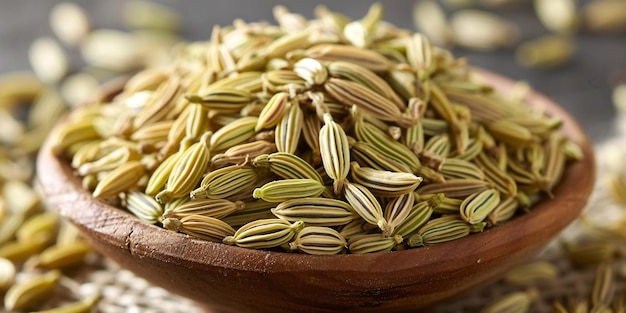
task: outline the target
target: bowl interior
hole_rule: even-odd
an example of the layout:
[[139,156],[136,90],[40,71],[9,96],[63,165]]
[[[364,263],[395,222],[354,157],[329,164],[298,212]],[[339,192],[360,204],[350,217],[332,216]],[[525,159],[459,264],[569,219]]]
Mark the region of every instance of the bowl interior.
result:
[[[529,105],[544,108],[547,114],[563,119],[562,133],[582,148],[584,159],[568,165],[562,180],[555,189],[553,198],[545,198],[535,205],[529,213],[521,215],[506,223],[458,240],[434,246],[387,253],[356,255],[317,256],[301,254],[252,250],[199,240],[141,222],[126,212],[91,197],[90,193],[82,188],[80,180],[73,172],[68,163],[53,156],[48,141],[41,150],[38,161],[39,180],[48,199],[60,208],[61,214],[77,225],[98,250],[134,272],[163,287],[223,311],[324,311],[343,310],[364,311],[403,311],[428,306],[493,281],[511,268],[531,258],[556,235],[579,215],[591,192],[595,178],[595,163],[589,139],[571,116],[556,104],[540,94],[533,92],[526,98]],[[498,90],[505,93],[514,88],[512,81],[482,70],[477,70]]]

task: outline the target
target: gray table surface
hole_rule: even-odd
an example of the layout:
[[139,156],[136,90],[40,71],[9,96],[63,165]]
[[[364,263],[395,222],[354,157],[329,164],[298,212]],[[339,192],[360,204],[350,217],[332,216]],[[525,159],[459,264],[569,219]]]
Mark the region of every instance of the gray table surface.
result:
[[[529,82],[533,88],[550,97],[567,109],[583,126],[594,141],[598,142],[612,134],[615,111],[611,102],[611,89],[618,80],[626,81],[626,35],[606,35],[583,33],[576,35],[577,51],[573,62],[566,67],[555,70],[536,70],[523,68],[515,62],[513,49],[491,53],[481,53],[464,50],[454,50],[455,56],[468,56],[471,64],[486,68],[512,78]],[[189,0],[161,1],[180,12],[184,18],[183,36],[192,40],[208,39],[212,24],[228,25],[236,18],[242,18],[247,21],[267,20],[272,21],[272,7],[277,4],[284,4],[293,11],[312,17],[313,8],[322,2],[330,8],[354,18],[362,17],[372,1],[285,1],[263,0],[251,1],[239,0],[217,1]],[[29,65],[26,52],[31,41],[38,37],[52,34],[48,22],[49,11],[59,0],[24,0],[20,1],[0,0],[0,73],[15,70],[28,69]],[[121,10],[124,0],[77,0],[79,4],[91,15],[95,28],[120,28]],[[524,39],[547,33],[534,17],[531,6],[524,5],[513,8],[499,9],[500,13],[521,26]],[[385,8],[385,19],[405,28],[412,28],[411,11],[413,1],[383,1]]]

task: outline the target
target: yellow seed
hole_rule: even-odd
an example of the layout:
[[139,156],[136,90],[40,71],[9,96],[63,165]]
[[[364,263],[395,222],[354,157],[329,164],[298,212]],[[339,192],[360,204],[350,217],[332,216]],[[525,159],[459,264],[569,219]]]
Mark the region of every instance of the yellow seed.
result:
[[490,123],[486,125],[487,129],[496,139],[515,147],[523,147],[529,145],[533,139],[532,133],[526,128],[519,125],[510,123],[505,120],[501,119]]
[[519,266],[508,272],[505,277],[505,281],[510,284],[519,285],[533,285],[554,279],[558,276],[559,268],[553,264],[545,261],[538,261]]
[[138,181],[145,175],[144,165],[138,161],[130,161],[107,174],[98,184],[92,195],[96,198],[107,198],[116,196],[120,193],[130,189],[135,186]]
[[543,171],[545,181],[545,185],[543,186],[543,190],[550,193],[560,179],[564,172],[566,159],[562,147],[564,141],[562,137],[556,134],[549,137],[547,141],[544,145],[544,152],[546,161]]
[[577,243],[569,242],[564,243],[564,247],[570,262],[576,267],[585,267],[600,264],[604,262],[609,262],[615,259],[619,254],[617,249],[614,243],[605,241],[600,241],[596,242]]
[[585,27],[593,31],[604,32],[619,32],[623,31],[626,24],[626,3],[621,0],[598,0],[587,3],[583,8],[582,13]]
[[137,67],[140,62],[140,51],[136,47],[136,38],[129,33],[115,30],[105,29],[101,29],[90,32],[87,36],[81,43],[80,52],[83,59],[88,64],[97,67],[112,70],[118,72],[124,72]]
[[154,224],[158,222],[163,212],[163,207],[152,197],[146,194],[134,191],[129,191],[131,192],[126,193],[126,208],[132,213],[140,220],[150,224]]
[[5,201],[7,211],[13,214],[18,214],[29,215],[39,208],[41,201],[39,196],[30,186],[23,182],[16,180],[8,180],[3,183],[2,190],[2,195]]
[[[185,129],[185,137],[183,140],[189,141],[190,140],[198,140],[208,129],[208,118],[207,120],[208,110],[204,107],[197,104],[190,104],[189,114],[187,117],[187,121]],[[170,130],[177,121],[170,121]],[[169,137],[169,133],[167,136]]]
[[178,151],[170,156],[157,167],[151,175],[147,183],[145,193],[151,196],[155,196],[165,186],[170,175],[173,169],[180,160],[183,155],[183,151]]
[[239,112],[244,106],[252,102],[254,98],[253,95],[245,91],[229,87],[211,87],[204,95],[187,95],[186,98],[189,102],[201,104],[210,110],[226,114]]
[[138,129],[148,124],[161,121],[169,115],[175,108],[175,97],[180,93],[181,85],[181,77],[171,73],[167,80],[163,81],[154,92],[140,112],[135,117],[132,122],[132,126],[134,129]]
[[450,22],[456,43],[464,47],[477,50],[487,51],[509,46],[516,42],[518,31],[515,26],[504,19],[494,14],[484,11],[466,9],[457,12],[452,15]]
[[454,180],[449,180],[444,183],[434,183],[425,185],[417,189],[418,194],[430,194],[443,193],[447,197],[454,198],[461,197],[465,197],[471,194],[485,190],[490,187],[490,184],[484,181],[480,180],[465,179],[461,180],[456,179]]
[[348,240],[348,248],[351,253],[359,254],[370,253],[375,253],[386,252],[390,251],[397,245],[403,242],[403,238],[397,235],[389,237],[385,237],[380,234],[369,234],[365,235],[360,235],[354,236]]
[[548,1],[534,0],[534,8],[538,18],[541,22],[548,30],[562,34],[567,35],[574,33],[576,31],[578,24],[578,16],[577,12],[576,1],[568,0],[556,0]]
[[448,46],[452,41],[452,33],[446,16],[444,11],[436,1],[418,1],[414,3],[413,12],[413,22],[418,30],[422,32],[426,35],[438,46]]
[[533,292],[515,292],[507,295],[489,304],[480,311],[482,313],[523,313],[527,312],[531,306],[533,301],[536,296]]
[[139,151],[135,149],[131,149],[127,147],[120,147],[92,162],[86,162],[78,167],[77,172],[82,176],[86,176],[92,174],[97,174],[101,172],[111,171],[121,166],[129,161],[134,160],[139,160],[141,156]]
[[14,238],[16,232],[22,224],[27,217],[27,215],[23,214],[9,214],[2,220],[0,220],[0,245]]
[[43,275],[35,277],[25,282],[13,285],[5,294],[4,303],[5,308],[11,311],[15,310],[19,311],[26,310],[33,307],[52,296],[55,285],[62,275],[57,271],[51,271]]
[[29,59],[32,67],[37,76],[44,82],[51,83],[55,83],[61,80],[67,73],[69,69],[68,59],[64,51],[57,41],[49,37],[41,37],[32,42],[28,52]]
[[210,139],[210,150],[213,152],[222,151],[242,143],[253,137],[256,133],[255,128],[258,122],[259,117],[250,116],[242,117],[226,125],[215,132]]
[[290,34],[286,34],[280,37],[269,44],[261,53],[265,55],[269,58],[277,58],[284,57],[290,51],[296,49],[304,49],[308,48],[310,44],[309,41],[310,32],[307,29],[302,31]]
[[77,143],[100,138],[99,134],[94,127],[93,121],[86,119],[80,119],[82,120],[63,124],[53,132],[51,139],[52,145],[51,143],[52,150],[55,155],[60,155],[66,152],[68,148]]
[[273,95],[269,101],[264,107],[259,116],[255,129],[256,132],[260,131],[261,129],[268,128],[275,126],[282,118],[289,108],[289,96],[286,92],[281,92]]
[[2,223],[5,219],[5,218],[8,214],[8,209],[5,201],[3,196],[1,194],[0,196],[0,223]]
[[[516,52],[516,60],[522,65],[527,67],[542,68],[554,68],[564,65],[572,59],[574,52],[574,45],[570,39],[557,36],[545,36],[525,42],[518,46]],[[551,2],[549,1],[543,1],[539,0],[539,2]]]
[[48,243],[54,240],[58,229],[59,216],[55,213],[45,212],[33,216],[26,220],[16,231],[15,236],[18,241],[25,242],[31,242]]
[[14,263],[9,260],[4,258],[0,258],[0,294],[2,294],[7,288],[13,284],[15,277],[16,273],[16,269]]
[[405,110],[405,105],[398,95],[394,91],[388,83],[374,72],[364,67],[357,64],[339,61],[337,62],[333,62],[328,65],[328,72],[331,77],[339,78],[349,80],[361,84],[390,100],[401,110]]
[[21,71],[19,72],[11,72],[0,75],[0,107],[10,107],[22,102],[32,102],[45,85],[30,71]]
[[346,105],[355,106],[376,118],[385,121],[393,122],[406,127],[414,125],[417,121],[409,116],[403,115],[400,109],[391,101],[362,85],[351,81],[335,78],[330,78],[324,85],[326,91],[334,98]]
[[303,128],[304,118],[303,112],[299,105],[293,105],[277,124],[275,130],[275,140],[277,151],[295,154]]
[[46,245],[45,243],[34,241],[9,241],[0,245],[0,257],[8,259],[14,262],[19,262],[23,261],[44,249]]
[[33,312],[34,313],[85,313],[90,312],[100,298],[100,295],[94,295],[80,301],[62,306],[56,308]]
[[311,47],[306,51],[306,55],[311,58],[324,61],[344,61],[357,64],[375,72],[383,72],[391,69],[391,64],[384,56],[373,51],[351,46],[344,45],[322,44]]
[[615,286],[613,269],[610,263],[603,263],[598,266],[596,270],[596,274],[592,288],[591,293],[591,303],[592,307],[598,307],[602,305],[609,306],[615,292]]
[[210,159],[209,144],[210,131],[202,137],[200,142],[196,143],[183,152],[181,158],[177,161],[172,170],[166,184],[165,189],[157,194],[155,198],[160,203],[167,203],[174,199],[188,195],[199,182],[207,167]]
[[85,257],[92,249],[90,245],[81,241],[63,245],[54,245],[42,251],[37,258],[37,266],[46,269],[66,269],[83,263]]
[[51,28],[59,39],[65,44],[71,46],[75,46],[83,40],[89,31],[90,25],[89,19],[86,13],[80,6],[74,3],[66,2],[60,2],[51,9],[49,20]]
[[313,179],[323,184],[325,183],[320,175],[311,165],[301,158],[293,154],[281,152],[277,152],[267,155],[260,155],[253,160],[253,165],[262,168],[269,168],[270,171],[284,179]]
[[234,212],[241,210],[246,206],[242,201],[235,201],[235,202],[223,199],[192,199],[183,203],[167,209],[163,215],[164,218],[181,218],[188,215],[201,215],[220,219]]
[[146,30],[168,32],[174,32],[178,31],[182,24],[182,18],[177,12],[166,6],[149,1],[135,0],[125,3],[123,10],[123,23],[127,28],[132,29]]
[[214,155],[211,159],[211,165],[217,168],[227,165],[231,165],[242,164],[246,162],[246,160],[252,160],[260,155],[273,153],[277,151],[277,148],[275,143],[263,140],[259,140],[237,145],[230,148],[223,153]]
[[433,49],[428,38],[424,35],[416,32],[407,42],[407,58],[409,62],[416,71],[418,76],[421,81],[428,79],[433,71],[435,70],[435,64],[433,61]]
[[56,240],[56,244],[59,245],[72,244],[82,240],[81,234],[79,228],[70,222],[66,220],[62,220],[57,236]]
[[318,61],[314,59],[308,58],[303,58],[294,64],[294,71],[310,85],[319,85],[323,84],[326,80],[328,76],[328,72],[324,66]]

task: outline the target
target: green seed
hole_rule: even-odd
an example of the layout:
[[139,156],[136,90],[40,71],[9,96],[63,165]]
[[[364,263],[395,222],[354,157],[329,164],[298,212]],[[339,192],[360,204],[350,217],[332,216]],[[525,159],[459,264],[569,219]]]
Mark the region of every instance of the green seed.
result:
[[480,223],[487,218],[492,211],[497,207],[500,202],[500,193],[494,189],[489,189],[468,196],[462,203],[460,207],[460,214],[463,219],[470,224],[475,224]]
[[254,190],[253,197],[257,199],[261,199],[268,202],[280,202],[292,199],[311,197],[318,197],[324,190],[324,186],[318,181],[311,179],[288,179],[284,180],[279,180],[270,182]]
[[404,238],[406,238],[423,225],[430,220],[433,212],[433,208],[428,201],[423,201],[413,205],[413,206],[409,214],[403,221],[403,222],[396,226],[393,234],[401,236]]
[[289,244],[290,249],[309,254],[322,255],[328,255],[337,254],[343,251],[347,247],[347,243],[344,237],[340,233],[333,229],[328,227],[308,226],[298,232],[293,242]]
[[158,222],[163,212],[163,207],[159,203],[154,200],[154,198],[142,193],[134,191],[126,193],[126,208],[138,218],[143,221],[150,224],[154,224]]
[[359,254],[370,253],[388,252],[392,250],[395,246],[403,242],[403,238],[397,235],[389,237],[385,237],[380,234],[370,234],[366,235],[358,235],[353,237],[349,239],[348,244],[348,248],[351,253]]
[[209,241],[220,242],[227,236],[231,236],[236,232],[233,228],[224,222],[215,218],[201,215],[186,215],[179,219],[175,218],[167,218],[163,220],[163,226],[167,229],[174,231],[179,231],[194,237]]
[[284,201],[270,211],[278,217],[291,222],[302,221],[308,225],[325,226],[334,226],[345,225],[359,217],[348,203],[340,200],[321,198],[303,198],[299,199],[292,199]]
[[239,200],[234,202],[224,199],[192,199],[168,209],[163,214],[163,218],[181,218],[190,215],[201,215],[220,219],[244,208],[245,204]]
[[259,179],[259,174],[254,167],[248,166],[231,165],[223,168],[212,171],[205,176],[200,183],[199,187],[190,192],[191,199],[201,199],[205,198],[212,199],[224,199],[238,195],[254,187]]
[[422,178],[410,173],[403,173],[383,171],[367,167],[360,167],[357,162],[351,162],[351,170],[353,181],[366,187],[376,195],[384,197],[395,197],[410,193],[416,189],[423,180]]
[[224,237],[223,243],[231,245],[235,245],[246,248],[261,249],[276,247],[289,243],[295,235],[298,232],[304,227],[304,223],[300,221],[294,222],[293,224],[281,219],[261,219],[245,224],[238,229],[233,236]]

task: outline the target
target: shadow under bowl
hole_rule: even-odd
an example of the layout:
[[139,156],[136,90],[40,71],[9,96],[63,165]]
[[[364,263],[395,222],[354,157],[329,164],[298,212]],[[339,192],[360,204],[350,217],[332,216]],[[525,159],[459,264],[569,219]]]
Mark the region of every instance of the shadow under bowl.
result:
[[[526,100],[530,106],[543,108],[548,115],[559,118],[564,122],[560,132],[582,148],[584,159],[568,165],[561,181],[553,191],[554,198],[544,198],[529,211],[503,224],[457,240],[433,246],[394,252],[359,255],[352,254],[323,256],[253,250],[204,241],[143,223],[125,211],[93,198],[89,192],[81,187],[81,180],[74,173],[68,162],[52,155],[49,140],[40,151],[37,167],[42,188],[48,200],[59,207],[62,215],[78,226],[95,248],[121,265],[153,283],[220,312],[323,312],[341,311],[362,312],[397,312],[429,307],[494,281],[513,267],[530,259],[579,215],[591,192],[595,181],[595,163],[591,143],[574,119],[555,103],[538,93],[531,91]],[[508,93],[515,85],[511,80],[477,69],[498,91]]]

